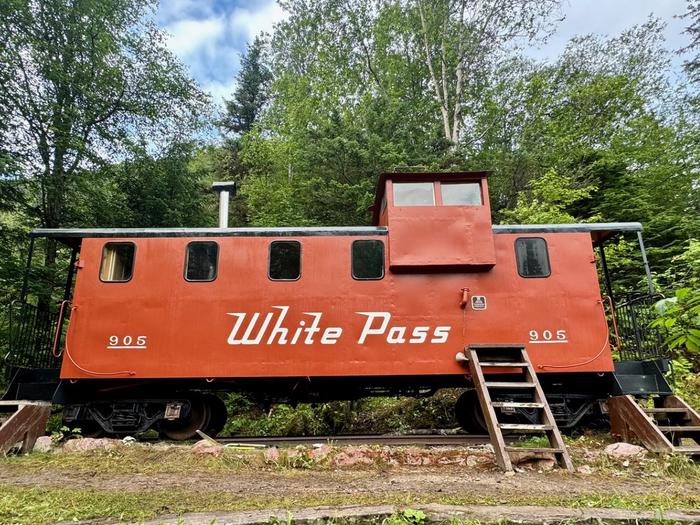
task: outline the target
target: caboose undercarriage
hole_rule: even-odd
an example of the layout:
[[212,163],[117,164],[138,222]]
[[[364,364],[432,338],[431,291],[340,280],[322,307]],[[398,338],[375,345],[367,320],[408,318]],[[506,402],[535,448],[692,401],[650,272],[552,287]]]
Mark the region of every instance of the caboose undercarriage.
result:
[[[456,420],[467,433],[486,434],[486,425],[469,376],[436,376],[293,378],[194,380],[120,380],[116,386],[114,380],[65,381],[58,383],[48,370],[28,374],[26,369],[15,369],[15,380],[8,392],[24,399],[44,398],[52,387],[55,391],[51,396],[54,402],[64,406],[64,424],[71,428],[80,428],[83,435],[131,435],[153,429],[170,439],[191,439],[199,428],[213,437],[222,430],[227,420],[226,408],[221,395],[230,392],[244,393],[263,407],[282,402],[289,404],[352,400],[374,396],[395,396],[428,397],[445,388],[463,390],[455,407]],[[564,374],[544,374],[540,380],[557,423],[564,430],[595,428],[605,425],[605,401],[619,386],[615,374]],[[525,408],[500,410],[505,421],[536,424],[538,411]],[[517,392],[505,392],[498,401],[517,401],[527,396]],[[499,376],[494,374],[490,379],[498,380]]]

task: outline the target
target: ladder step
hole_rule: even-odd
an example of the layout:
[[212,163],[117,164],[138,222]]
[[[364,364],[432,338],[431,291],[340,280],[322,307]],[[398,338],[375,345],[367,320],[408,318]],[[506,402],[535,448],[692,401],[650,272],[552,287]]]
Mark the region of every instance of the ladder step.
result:
[[529,363],[523,362],[519,362],[497,361],[483,361],[485,362],[480,362],[480,366],[485,368],[488,367],[520,368],[527,367]]
[[564,452],[564,450],[560,448],[546,448],[514,447],[508,446],[504,449],[509,452],[519,452],[542,453],[551,453],[555,454]]
[[650,414],[675,413],[687,413],[687,409],[683,408],[643,408],[644,412]]
[[535,384],[531,382],[484,382],[484,385],[488,388],[504,388],[523,389],[534,388]]
[[684,426],[680,425],[670,426],[663,426],[659,425],[658,428],[663,432],[684,432],[682,431],[691,432],[700,432],[700,426]]
[[493,407],[498,408],[544,408],[544,403],[532,402],[512,402],[508,401],[504,402],[500,402],[496,401],[491,403]]
[[674,446],[674,453],[677,453],[691,455],[700,455],[700,446]]
[[536,431],[545,431],[554,429],[553,425],[535,424],[520,424],[502,423],[497,424],[501,429],[508,430],[513,430]]

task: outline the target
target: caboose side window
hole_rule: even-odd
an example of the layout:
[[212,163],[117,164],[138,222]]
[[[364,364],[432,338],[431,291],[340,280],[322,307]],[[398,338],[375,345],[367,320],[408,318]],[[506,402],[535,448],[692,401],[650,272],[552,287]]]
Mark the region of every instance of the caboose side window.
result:
[[450,206],[477,206],[482,204],[481,193],[481,188],[479,182],[468,182],[464,183],[441,183],[441,194],[443,205]]
[[384,274],[384,242],[375,240],[357,240],[352,243],[352,275],[355,280],[378,280],[383,278]]
[[203,282],[213,281],[216,277],[217,273],[218,255],[218,243],[209,241],[195,241],[188,244],[186,253],[185,264],[185,277],[186,281]]
[[537,278],[548,277],[551,273],[547,245],[546,241],[542,238],[519,238],[515,240],[516,263],[518,268],[518,272],[521,277],[531,278],[533,277]]
[[100,280],[104,282],[126,282],[130,280],[133,274],[134,261],[135,257],[135,244],[130,242],[107,242],[103,249],[100,271]]
[[297,241],[274,241],[270,244],[268,276],[272,280],[296,280],[300,278],[301,264],[301,244]]
[[412,183],[402,182],[397,182],[393,184],[394,206],[435,206],[434,184],[431,182]]

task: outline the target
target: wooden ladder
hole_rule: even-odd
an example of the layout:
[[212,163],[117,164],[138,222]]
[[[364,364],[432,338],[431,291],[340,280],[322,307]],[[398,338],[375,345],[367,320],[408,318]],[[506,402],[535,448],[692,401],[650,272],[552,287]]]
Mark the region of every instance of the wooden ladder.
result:
[[[550,408],[528,355],[523,345],[470,345],[467,350],[471,375],[480,403],[498,464],[505,471],[513,471],[510,452],[553,453],[559,466],[573,472],[573,465]],[[548,439],[550,446],[546,448],[526,448],[506,446],[502,430],[544,434]],[[535,409],[539,414],[539,424],[520,424],[499,422],[496,409],[518,409],[516,408]],[[526,392],[530,394],[530,399],[523,401],[493,401],[491,391],[501,393]],[[484,373],[485,369],[499,374],[498,380],[487,380]]]
[[44,435],[52,403],[40,401],[0,401],[0,454],[4,454],[21,443],[20,450],[24,453],[31,452],[38,437]]
[[700,457],[700,415],[682,399],[675,395],[665,395],[655,398],[654,407],[650,408],[643,406],[631,395],[623,395],[610,398],[607,403],[611,424],[611,433],[625,441],[629,441],[636,437],[648,450],[657,453],[674,453]]

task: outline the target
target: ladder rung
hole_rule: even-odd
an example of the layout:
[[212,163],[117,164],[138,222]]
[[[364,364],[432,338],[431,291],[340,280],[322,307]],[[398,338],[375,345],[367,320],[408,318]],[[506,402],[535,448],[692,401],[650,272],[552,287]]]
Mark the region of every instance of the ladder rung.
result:
[[488,388],[510,388],[519,389],[534,388],[535,384],[531,382],[484,382],[484,385]]
[[518,447],[514,447],[508,446],[504,449],[509,452],[519,452],[542,453],[561,453],[565,451],[560,448],[540,448]]
[[678,425],[674,426],[657,426],[663,432],[676,432],[681,431],[696,432],[700,432],[700,426],[683,426]]
[[687,409],[683,408],[643,408],[644,412],[649,414],[666,413],[687,413]]
[[498,408],[544,408],[544,403],[532,402],[512,402],[508,401],[504,402],[500,402],[496,401],[491,403],[493,407]]
[[529,363],[523,362],[519,362],[497,361],[487,361],[479,363],[481,367],[493,367],[516,368],[520,368],[527,367]]
[[676,453],[692,455],[700,455],[700,446],[675,446],[673,450]]
[[552,430],[554,427],[551,425],[537,424],[520,424],[502,423],[497,424],[501,429],[508,430],[515,430],[538,431],[543,431]]

